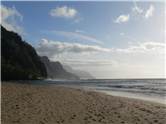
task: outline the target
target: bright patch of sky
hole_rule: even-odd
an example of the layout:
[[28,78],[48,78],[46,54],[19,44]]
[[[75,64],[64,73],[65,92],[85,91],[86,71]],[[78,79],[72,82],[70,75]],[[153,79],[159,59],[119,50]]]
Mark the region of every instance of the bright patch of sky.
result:
[[45,55],[54,61],[59,61],[76,69],[84,70],[90,72],[95,78],[161,78],[166,77],[164,70],[164,56],[165,42],[164,37],[165,29],[164,25],[165,21],[165,15],[163,2],[106,2],[73,2],[61,1],[56,2],[50,1],[46,2],[36,2],[32,1],[26,2],[5,2],[3,1],[1,6],[2,24],[5,27],[9,30],[19,33],[24,39],[35,47],[39,55]]

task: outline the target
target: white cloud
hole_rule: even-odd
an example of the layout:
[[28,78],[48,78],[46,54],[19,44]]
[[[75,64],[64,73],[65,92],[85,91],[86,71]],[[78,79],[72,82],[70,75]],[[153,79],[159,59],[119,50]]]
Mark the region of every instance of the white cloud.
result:
[[85,33],[85,31],[77,29],[77,30],[74,31],[77,33]]
[[129,21],[130,17],[129,13],[128,15],[121,15],[118,17],[117,18],[115,21],[115,23],[123,23]]
[[118,48],[114,50],[118,52],[131,53],[143,53],[154,52],[158,53],[156,52],[160,53],[164,53],[163,52],[165,48],[166,47],[164,43],[152,42],[146,42],[142,43],[137,43],[139,44],[129,46],[128,48],[122,49]]
[[139,8],[141,7],[136,6],[132,8],[132,11],[137,14],[142,14],[143,13],[143,9]]
[[115,21],[115,23],[120,23],[129,21],[131,19],[136,20],[141,19],[144,18],[142,19],[147,19],[153,16],[155,9],[154,5],[151,4],[147,10],[144,10],[146,9],[140,6],[138,6],[136,1],[133,1],[134,6],[131,8],[131,13],[130,11],[128,15],[120,15]]
[[65,6],[61,6],[63,7],[56,7],[56,8],[51,10],[50,13],[51,16],[56,17],[72,18],[76,17],[77,13],[78,13],[76,9]]
[[99,47],[101,46],[91,45],[85,45],[77,43],[70,43],[64,42],[54,41],[50,41],[46,39],[42,39],[42,40],[37,48],[36,48],[39,54],[43,56],[44,55],[50,57],[52,57],[59,54],[68,53],[76,53],[74,54],[81,53],[86,53],[101,52],[110,52],[110,49]]
[[59,31],[55,30],[50,32],[54,33],[58,35],[61,35],[68,38],[69,39],[78,41],[76,40],[80,40],[84,42],[86,41],[94,43],[100,44],[104,43],[102,41],[98,40],[95,38],[94,37],[85,35],[80,33],[80,30],[78,34],[78,30],[77,32],[73,32]]
[[132,8],[132,12],[136,14],[142,14],[144,11],[142,8],[138,7],[136,2],[134,2],[134,7]]
[[3,5],[0,6],[1,10],[1,22],[2,26],[4,26],[7,30],[16,32],[20,34],[25,34],[24,31],[23,27],[19,26],[21,25],[17,23],[21,23],[22,19],[23,21],[23,16],[17,11],[15,7],[10,8]]
[[129,46],[125,48],[107,48],[99,46],[91,45],[87,45],[75,43],[71,43],[55,41],[49,41],[45,39],[42,40],[42,41],[36,49],[40,56],[41,55],[45,55],[49,57],[52,61],[59,61],[63,63],[71,66],[72,68],[81,70],[86,71],[90,73],[98,78],[136,78],[141,77],[139,78],[162,77],[164,74],[163,68],[164,62],[164,51],[165,45],[164,43],[154,42],[145,42],[134,44],[129,44]]
[[[157,77],[155,78],[163,77],[165,73],[163,68],[164,62],[164,47],[165,47],[164,43],[152,42],[145,42],[143,43],[133,44],[128,46],[127,48],[115,48],[110,50],[112,51],[108,52],[100,52],[97,54],[92,54],[86,55],[82,54],[82,55],[73,56],[67,57],[70,55],[65,55],[66,59],[61,59],[60,61],[64,63],[69,65],[75,69],[77,69],[87,71],[92,74],[97,78],[152,78]],[[59,58],[55,58],[54,61],[60,60],[59,59]]]
[[120,36],[124,36],[126,34],[122,32],[121,31]]
[[147,10],[145,14],[145,18],[147,18],[147,19],[153,16],[154,11],[155,9],[153,5],[150,5],[149,9]]
[[134,44],[130,44],[127,48],[106,48],[96,45],[88,45],[77,43],[72,43],[56,41],[46,40],[48,39],[42,39],[40,43],[36,49],[40,55],[45,55],[51,57],[52,57],[59,54],[68,53],[80,54],[81,53],[94,53],[98,52],[115,53],[119,53],[119,52],[123,53],[127,54],[126,53],[130,54],[130,53],[134,54],[135,53],[159,53],[163,54],[163,52],[165,48],[166,47],[164,43],[154,42],[146,42]]
[[66,59],[65,62],[62,62],[68,64],[68,65],[79,66],[106,66],[115,64],[117,63],[111,60],[104,59],[104,60],[90,59],[86,60],[82,59],[83,60],[73,59]]

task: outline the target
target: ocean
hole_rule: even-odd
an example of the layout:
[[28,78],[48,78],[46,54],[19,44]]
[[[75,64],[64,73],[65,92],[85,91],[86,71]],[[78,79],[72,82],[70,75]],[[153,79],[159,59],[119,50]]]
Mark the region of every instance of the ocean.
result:
[[166,79],[100,79],[82,80],[54,80],[49,79],[45,80],[34,81],[32,82],[43,84],[56,85],[65,86],[75,88],[81,88],[85,90],[91,90],[99,92],[102,92],[110,95],[119,96],[125,97],[134,98],[151,101],[155,102],[162,103],[166,104]]

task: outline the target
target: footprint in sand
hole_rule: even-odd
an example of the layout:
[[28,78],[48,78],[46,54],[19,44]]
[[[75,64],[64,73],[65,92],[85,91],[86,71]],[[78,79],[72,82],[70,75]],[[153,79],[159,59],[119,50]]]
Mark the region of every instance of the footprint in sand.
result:
[[75,119],[76,115],[75,114],[71,116],[70,119]]

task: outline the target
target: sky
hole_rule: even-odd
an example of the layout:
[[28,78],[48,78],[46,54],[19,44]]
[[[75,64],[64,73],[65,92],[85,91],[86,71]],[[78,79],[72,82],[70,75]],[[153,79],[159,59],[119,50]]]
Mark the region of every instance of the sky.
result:
[[32,45],[40,56],[48,56],[51,61],[59,61],[64,64],[70,66],[74,69],[86,71],[96,78],[165,78],[166,76],[164,68],[165,56],[165,20],[165,4],[162,2],[138,2],[133,1],[123,2],[91,2],[58,1],[54,2],[52,1],[38,2],[31,1],[27,2],[23,1],[11,2],[3,1],[1,5],[1,24],[8,30],[16,32],[21,35],[24,40]]

